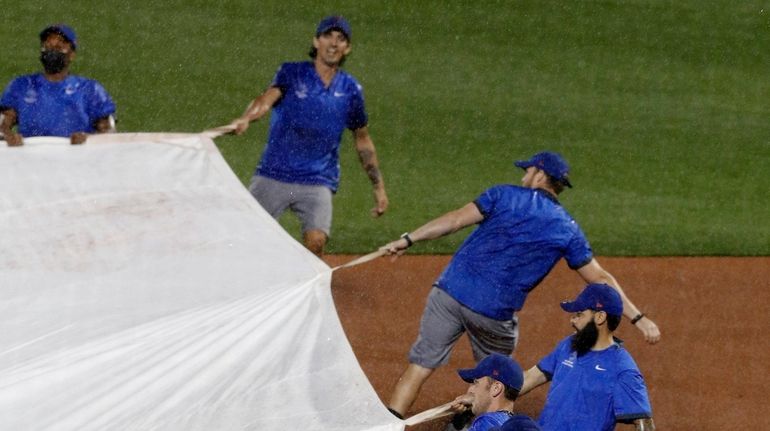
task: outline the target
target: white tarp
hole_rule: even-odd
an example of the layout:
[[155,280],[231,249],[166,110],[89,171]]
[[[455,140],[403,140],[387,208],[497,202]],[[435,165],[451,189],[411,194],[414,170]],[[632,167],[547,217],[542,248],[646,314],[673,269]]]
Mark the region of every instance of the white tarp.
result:
[[72,146],[55,137],[30,140],[20,149],[0,145],[0,430],[209,430],[402,430],[404,425],[387,412],[359,367],[338,320],[330,292],[331,269],[297,243],[257,205],[223,160],[212,141],[201,134],[121,134],[92,136],[85,145]]

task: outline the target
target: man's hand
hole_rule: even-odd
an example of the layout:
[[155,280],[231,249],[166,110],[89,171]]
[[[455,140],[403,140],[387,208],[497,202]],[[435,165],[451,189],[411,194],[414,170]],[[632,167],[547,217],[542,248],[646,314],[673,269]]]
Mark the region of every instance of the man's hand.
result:
[[19,134],[14,132],[8,132],[10,133],[6,133],[4,137],[8,146],[10,147],[21,146],[23,145],[23,139],[22,135]]
[[70,141],[71,145],[79,145],[85,143],[89,135],[83,132],[76,132],[72,134],[71,133]]
[[403,254],[408,249],[410,245],[408,241],[404,237],[397,240],[389,243],[379,248],[379,250],[384,250],[387,254],[395,257]]
[[659,329],[657,325],[651,320],[645,316],[641,319],[636,322],[634,326],[641,331],[644,336],[645,340],[650,344],[654,344],[658,342],[661,338],[661,334]]
[[469,410],[473,402],[474,398],[473,394],[467,394],[467,393],[457,397],[453,402],[451,409],[457,413],[461,413]]
[[384,214],[388,208],[389,202],[387,195],[384,188],[381,183],[374,186],[373,191],[375,206],[371,210],[371,216],[377,218]]
[[250,123],[249,119],[245,117],[240,117],[234,120],[232,123],[236,127],[232,133],[235,135],[241,135],[247,131],[249,127]]

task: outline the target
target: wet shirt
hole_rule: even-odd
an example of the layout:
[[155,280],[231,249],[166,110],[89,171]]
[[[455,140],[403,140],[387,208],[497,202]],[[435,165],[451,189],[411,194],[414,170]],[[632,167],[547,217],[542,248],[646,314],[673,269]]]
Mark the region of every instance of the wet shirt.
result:
[[518,414],[514,414],[500,427],[491,428],[490,431],[540,431],[541,429],[537,423],[529,417],[525,415]]
[[521,309],[529,292],[538,285],[563,256],[571,268],[577,269],[590,262],[593,257],[591,248],[579,226],[554,197],[547,192],[511,185],[500,185],[488,189],[474,201],[485,220],[467,237],[435,284],[459,302],[477,313],[498,320],[510,320],[514,312]]
[[367,126],[368,118],[365,109],[362,88],[352,76],[339,69],[326,89],[312,62],[296,63],[284,63],[277,72],[271,85],[280,89],[283,95],[272,110],[268,142],[257,170],[257,174],[283,182],[310,185],[323,185],[336,192],[339,182],[339,148],[342,134],[346,128],[352,130]]
[[499,427],[506,422],[513,416],[509,411],[497,411],[491,412],[483,413],[475,417],[467,431],[488,431],[495,427]]
[[48,81],[42,73],[16,77],[6,88],[0,100],[0,110],[11,108],[17,112],[18,133],[24,136],[53,136],[68,137],[77,132],[96,133],[95,125],[98,120],[114,114],[116,109],[114,102],[101,84],[94,80],[72,75],[59,82]]
[[542,430],[614,430],[616,422],[629,423],[636,419],[652,417],[648,394],[643,378],[636,364],[627,351],[618,342],[605,350],[589,352],[580,357],[570,348],[571,335],[559,343],[554,351],[540,361],[536,366],[552,381],[539,421]]

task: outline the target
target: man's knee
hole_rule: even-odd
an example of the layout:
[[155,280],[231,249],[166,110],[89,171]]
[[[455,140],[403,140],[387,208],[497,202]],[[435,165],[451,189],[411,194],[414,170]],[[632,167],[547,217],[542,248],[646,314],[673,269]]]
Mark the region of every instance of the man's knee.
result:
[[325,232],[315,229],[306,231],[303,235],[303,239],[305,247],[312,252],[318,256],[322,256],[326,241],[327,241],[327,236]]

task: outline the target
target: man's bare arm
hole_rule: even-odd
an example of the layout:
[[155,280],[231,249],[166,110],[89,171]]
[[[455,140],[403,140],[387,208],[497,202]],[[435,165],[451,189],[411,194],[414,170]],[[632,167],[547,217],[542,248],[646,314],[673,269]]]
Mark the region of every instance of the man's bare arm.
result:
[[371,211],[372,217],[378,217],[386,212],[389,202],[385,189],[384,181],[380,170],[375,147],[370,135],[366,126],[353,130],[353,134],[355,146],[362,167],[366,173],[373,187],[373,194],[375,206]]
[[643,418],[641,419],[637,419],[634,421],[635,431],[654,431],[655,427],[654,422],[652,418]]
[[541,385],[546,383],[548,380],[546,376],[537,366],[533,366],[533,367],[524,372],[524,379],[522,387],[519,395],[523,395],[535,388]]
[[282,96],[281,90],[277,87],[269,87],[266,91],[252,101],[249,104],[244,112],[240,117],[232,122],[236,124],[236,128],[234,132],[237,135],[243,134],[248,128],[251,122],[255,121],[265,116],[273,106]]
[[12,130],[17,121],[17,112],[13,109],[7,109],[0,113],[1,120],[0,121],[0,133],[2,133],[8,146],[19,146],[23,145],[23,139],[21,135]]
[[380,250],[386,250],[388,254],[394,255],[401,255],[413,243],[418,241],[434,239],[453,233],[465,227],[479,223],[485,218],[479,210],[475,203],[471,202],[460,208],[449,212],[437,218],[430,221],[413,231],[409,233],[409,239],[403,238],[389,243],[381,247]]

